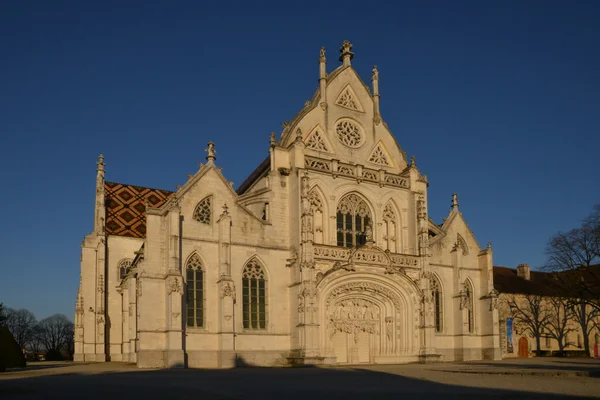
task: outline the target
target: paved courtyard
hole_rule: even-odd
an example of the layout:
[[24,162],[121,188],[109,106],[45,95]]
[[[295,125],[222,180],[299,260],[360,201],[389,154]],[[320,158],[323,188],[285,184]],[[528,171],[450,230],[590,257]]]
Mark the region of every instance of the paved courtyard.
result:
[[117,363],[85,364],[61,363],[39,363],[25,369],[0,374],[0,399],[44,399],[48,398],[75,399],[102,399],[113,400],[119,398],[162,399],[195,398],[204,400],[215,399],[381,399],[416,398],[456,399],[493,397],[550,399],[567,398],[600,398],[600,361],[587,359],[528,359],[487,362],[333,367],[317,368],[241,368],[230,370],[139,370],[134,365]]

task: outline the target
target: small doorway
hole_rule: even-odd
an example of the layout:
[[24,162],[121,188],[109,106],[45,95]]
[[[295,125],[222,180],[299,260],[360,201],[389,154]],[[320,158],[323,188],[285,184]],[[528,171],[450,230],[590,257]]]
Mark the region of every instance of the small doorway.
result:
[[526,358],[529,356],[529,348],[528,341],[526,337],[522,337],[519,339],[518,346],[518,353],[519,357]]

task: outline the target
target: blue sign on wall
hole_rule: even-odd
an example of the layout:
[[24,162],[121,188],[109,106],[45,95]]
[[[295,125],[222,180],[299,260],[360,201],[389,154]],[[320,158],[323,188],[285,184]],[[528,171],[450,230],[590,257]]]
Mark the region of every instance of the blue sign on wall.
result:
[[507,344],[506,342],[507,352],[509,353],[513,353],[513,342],[512,338],[513,324],[513,319],[511,318],[507,318],[506,321],[506,338]]

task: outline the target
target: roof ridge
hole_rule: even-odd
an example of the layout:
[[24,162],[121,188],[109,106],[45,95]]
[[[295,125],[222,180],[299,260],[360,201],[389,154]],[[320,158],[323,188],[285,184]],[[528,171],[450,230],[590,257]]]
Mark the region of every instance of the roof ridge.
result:
[[108,181],[103,182],[106,184],[116,184],[125,186],[136,187],[152,190],[157,190],[170,193],[175,193],[175,191],[173,191],[165,189],[156,188],[140,185],[129,184],[120,182]]

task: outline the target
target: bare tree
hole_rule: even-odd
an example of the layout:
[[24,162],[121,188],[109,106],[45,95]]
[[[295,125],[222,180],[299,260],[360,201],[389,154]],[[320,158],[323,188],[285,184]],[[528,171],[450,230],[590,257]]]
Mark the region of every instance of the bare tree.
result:
[[32,338],[34,334],[34,329],[37,323],[35,316],[29,310],[25,309],[13,310],[15,309],[8,309],[6,324],[20,348],[23,349]]
[[67,346],[73,335],[73,323],[65,316],[61,314],[56,314],[40,321],[39,326],[39,331],[40,339],[47,351],[54,354],[61,354],[68,351]]
[[512,294],[507,300],[515,325],[519,329],[521,329],[535,339],[536,343],[536,354],[540,356],[541,346],[541,337],[545,334],[547,325],[549,318],[549,314],[544,303],[544,296],[533,294]]
[[546,269],[556,272],[560,271],[564,272],[560,277],[563,287],[568,291],[570,296],[584,300],[593,308],[600,311],[600,268],[594,265],[600,263],[600,204],[597,204],[591,214],[585,219],[580,227],[567,232],[559,232],[551,237],[546,247],[546,254],[548,258]]
[[600,315],[600,311],[598,309],[591,307],[589,303],[584,301],[579,301],[576,299],[572,299],[570,306],[573,311],[574,318],[581,328],[583,338],[583,345],[587,355],[590,356],[590,348],[589,337],[594,328],[598,327],[597,319]]
[[6,314],[6,310],[3,304],[4,303],[0,303],[0,327],[3,327],[5,324],[7,318]]
[[548,315],[546,329],[547,333],[558,342],[559,348],[561,352],[570,344],[568,341],[568,334],[575,330],[570,323],[574,321],[574,311],[570,299],[568,298],[556,296],[546,297],[546,304]]

